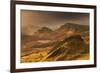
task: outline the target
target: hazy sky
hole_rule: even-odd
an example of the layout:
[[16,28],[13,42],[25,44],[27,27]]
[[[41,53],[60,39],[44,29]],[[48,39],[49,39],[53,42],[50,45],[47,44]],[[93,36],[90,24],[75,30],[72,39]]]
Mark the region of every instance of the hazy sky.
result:
[[40,11],[36,11],[30,10],[32,11],[28,10],[21,10],[21,25],[22,33],[26,34],[31,35],[36,31],[42,27],[48,27],[52,29],[53,30],[54,30],[60,27],[60,26],[65,24],[66,23],[75,23],[83,25],[89,25],[89,14],[87,13],[75,13],[61,12],[52,12]]

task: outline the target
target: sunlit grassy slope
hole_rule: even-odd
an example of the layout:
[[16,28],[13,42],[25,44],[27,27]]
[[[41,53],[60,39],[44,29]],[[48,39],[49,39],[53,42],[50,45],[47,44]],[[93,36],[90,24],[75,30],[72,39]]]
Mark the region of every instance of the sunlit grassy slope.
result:
[[86,44],[86,43],[80,35],[73,35],[75,36],[68,37],[61,41],[56,44],[56,45],[51,48],[52,47],[48,47],[42,48],[44,47],[40,48],[32,48],[33,50],[32,49],[31,53],[21,56],[21,63],[32,62],[38,62],[53,61],[60,61],[75,60],[89,60],[89,46],[88,48],[89,44]]

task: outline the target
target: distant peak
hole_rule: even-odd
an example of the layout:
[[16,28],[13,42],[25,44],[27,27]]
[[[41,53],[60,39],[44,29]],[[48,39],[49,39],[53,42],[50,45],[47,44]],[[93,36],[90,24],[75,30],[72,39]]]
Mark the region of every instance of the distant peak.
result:
[[42,27],[36,32],[43,33],[50,33],[54,32],[54,31],[47,27]]
[[47,27],[46,27],[42,27],[42,29],[51,29]]
[[49,28],[47,27],[43,27],[39,29],[42,31],[44,30],[45,31],[53,31]]

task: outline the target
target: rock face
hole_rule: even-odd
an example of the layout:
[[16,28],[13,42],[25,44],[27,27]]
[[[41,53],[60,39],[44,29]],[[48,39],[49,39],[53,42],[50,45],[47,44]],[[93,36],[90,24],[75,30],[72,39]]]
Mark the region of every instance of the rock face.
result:
[[70,31],[82,32],[87,31],[89,30],[89,26],[87,25],[83,25],[71,23],[67,23],[63,25],[56,30],[57,31],[61,32]]
[[87,46],[84,41],[81,37],[80,35],[76,35],[69,37],[64,39],[64,40],[60,42],[54,47],[52,49],[44,59],[41,60],[44,61],[49,61],[52,60],[50,61],[54,60],[52,61],[56,60],[54,61],[61,60],[70,60],[77,56],[79,56],[81,54],[85,53],[87,49]]

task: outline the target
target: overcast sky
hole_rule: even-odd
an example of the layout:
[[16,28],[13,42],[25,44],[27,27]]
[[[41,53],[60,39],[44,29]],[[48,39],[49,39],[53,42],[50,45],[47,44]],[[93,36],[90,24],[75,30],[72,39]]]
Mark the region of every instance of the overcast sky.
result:
[[48,27],[52,29],[53,30],[54,30],[60,27],[60,26],[65,24],[66,23],[75,23],[83,25],[89,25],[89,14],[87,13],[75,13],[61,12],[52,12],[40,11],[26,10],[21,10],[21,25],[22,33],[26,34],[31,35],[36,31],[42,27]]

